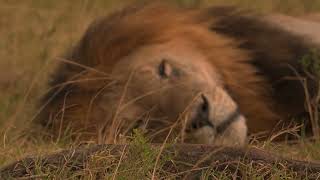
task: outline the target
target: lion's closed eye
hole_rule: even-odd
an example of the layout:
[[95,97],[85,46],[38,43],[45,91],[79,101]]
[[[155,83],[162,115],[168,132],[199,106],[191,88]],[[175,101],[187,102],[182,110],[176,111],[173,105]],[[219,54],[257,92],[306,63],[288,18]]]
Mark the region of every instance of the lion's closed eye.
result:
[[182,73],[180,69],[176,68],[175,66],[171,64],[169,59],[164,59],[166,58],[162,59],[159,65],[158,66],[158,73],[160,77],[160,78],[165,79],[167,79],[175,77],[179,77],[181,74]]
[[170,64],[169,64],[167,59],[162,59],[162,60],[158,67],[158,73],[160,77],[165,79],[170,77],[170,76],[172,73],[172,68]]

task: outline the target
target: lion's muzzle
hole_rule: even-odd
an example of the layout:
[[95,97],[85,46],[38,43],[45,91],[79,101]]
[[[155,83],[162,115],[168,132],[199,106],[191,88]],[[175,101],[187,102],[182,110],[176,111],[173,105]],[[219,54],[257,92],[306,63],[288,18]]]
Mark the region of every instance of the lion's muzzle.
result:
[[195,103],[190,113],[185,131],[188,134],[192,136],[193,142],[198,143],[203,143],[229,145],[241,145],[245,144],[246,136],[247,132],[246,121],[245,117],[242,115],[236,103],[232,99],[225,91],[221,91],[217,90],[215,95],[208,95],[202,94]]

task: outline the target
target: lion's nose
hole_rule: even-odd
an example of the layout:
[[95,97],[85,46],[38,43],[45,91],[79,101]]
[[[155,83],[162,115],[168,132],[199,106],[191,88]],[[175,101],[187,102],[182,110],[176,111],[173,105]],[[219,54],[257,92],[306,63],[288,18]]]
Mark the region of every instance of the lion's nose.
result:
[[201,99],[199,105],[196,110],[196,114],[195,117],[193,117],[191,125],[193,129],[197,129],[206,126],[214,127],[210,120],[210,111],[211,107],[210,106],[210,102],[206,96],[205,95],[201,95]]

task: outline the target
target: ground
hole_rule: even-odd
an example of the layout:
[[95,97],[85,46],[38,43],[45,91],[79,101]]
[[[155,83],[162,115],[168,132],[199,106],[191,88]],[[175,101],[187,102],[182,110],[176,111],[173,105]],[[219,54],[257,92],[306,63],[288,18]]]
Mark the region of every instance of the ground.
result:
[[[77,41],[88,25],[95,18],[107,14],[123,6],[127,3],[133,1],[101,0],[84,0],[78,1],[72,0],[68,1],[56,0],[26,0],[22,1],[14,0],[0,0],[0,116],[0,167],[8,163],[29,155],[40,155],[75,146],[66,138],[62,138],[56,141],[49,141],[38,138],[34,138],[29,135],[33,129],[28,128],[40,109],[37,106],[37,101],[47,90],[46,83],[48,76],[54,67],[60,56]],[[267,1],[241,0],[231,0],[228,2],[244,8],[249,8],[259,12],[273,14],[288,14],[301,17],[315,21],[320,21],[320,1],[316,0],[272,0]],[[320,141],[311,142],[302,137],[295,144],[290,143],[260,142],[254,145],[289,157],[293,157],[303,160],[320,160]],[[206,6],[210,4],[222,4],[227,2],[216,0],[178,0],[180,4],[186,6]]]

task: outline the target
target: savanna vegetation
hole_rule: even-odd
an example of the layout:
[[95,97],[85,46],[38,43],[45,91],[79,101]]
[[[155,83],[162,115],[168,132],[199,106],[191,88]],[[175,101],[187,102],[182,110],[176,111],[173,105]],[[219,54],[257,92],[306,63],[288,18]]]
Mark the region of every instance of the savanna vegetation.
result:
[[[75,143],[71,141],[67,135],[55,140],[49,140],[33,135],[41,130],[31,125],[39,112],[38,100],[48,89],[46,85],[49,75],[55,67],[61,55],[76,43],[89,24],[97,17],[108,14],[134,1],[130,0],[121,1],[113,0],[71,0],[67,1],[57,0],[0,0],[0,127],[0,167],[14,161],[30,155],[42,155],[78,146],[79,142]],[[130,179],[151,178],[154,174],[154,168],[161,168],[165,160],[170,160],[170,152],[159,160],[158,155],[161,149],[153,149],[142,135],[137,132],[132,139],[132,145],[129,150],[129,160],[121,161],[122,155],[103,161],[108,157],[97,154],[91,158],[91,164],[86,167],[85,180],[99,177],[108,178]],[[267,0],[263,1],[245,0],[175,0],[182,6],[197,6],[202,7],[214,4],[231,4],[244,8],[248,8],[261,13],[284,13],[299,16],[307,16],[312,13],[320,13],[320,0]],[[257,141],[252,142],[253,146],[285,156],[303,160],[320,160],[320,140],[301,136],[294,142],[284,142],[280,143],[274,142],[272,138],[268,141],[261,142]],[[320,57],[317,52],[313,52],[306,56],[302,61],[308,71],[313,72],[315,81],[320,79],[320,63],[308,61],[308,56],[317,56],[320,62]],[[51,174],[47,172],[39,170],[37,177],[60,178],[76,178],[77,174],[70,173],[69,169],[61,168]],[[260,169],[267,168],[272,175],[267,177],[288,179],[296,177],[294,173],[288,172],[276,167],[259,167]],[[204,169],[201,176],[204,179],[212,178],[221,179],[226,179],[230,178],[227,171],[223,173],[218,173],[210,169]],[[319,98],[310,106],[310,115],[316,125],[319,121],[318,104]],[[248,178],[259,178],[266,177],[250,164],[242,167],[253,173]],[[94,173],[102,166],[106,167],[103,176]],[[163,172],[157,172],[156,176],[171,177],[176,178]],[[291,133],[296,129],[290,129]],[[318,126],[314,125],[317,131]]]

